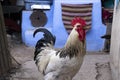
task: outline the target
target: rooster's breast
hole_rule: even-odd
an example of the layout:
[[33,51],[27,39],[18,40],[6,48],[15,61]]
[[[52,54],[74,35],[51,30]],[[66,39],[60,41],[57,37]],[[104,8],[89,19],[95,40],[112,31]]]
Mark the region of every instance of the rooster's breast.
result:
[[53,55],[51,58],[49,63],[47,67],[45,73],[47,74],[44,76],[48,76],[49,74],[49,77],[53,78],[53,77],[58,79],[53,79],[51,80],[59,80],[59,79],[64,80],[63,78],[71,78],[69,79],[64,79],[67,80],[71,80],[79,70],[83,61],[83,58],[74,57],[70,59],[69,57],[61,58],[60,59],[59,55]]

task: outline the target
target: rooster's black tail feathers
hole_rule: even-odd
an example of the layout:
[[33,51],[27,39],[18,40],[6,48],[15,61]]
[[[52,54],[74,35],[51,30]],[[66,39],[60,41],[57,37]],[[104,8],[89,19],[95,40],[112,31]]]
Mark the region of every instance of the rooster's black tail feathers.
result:
[[43,32],[44,34],[43,35],[44,37],[39,40],[38,41],[35,47],[35,55],[34,53],[35,57],[34,55],[34,61],[39,52],[41,52],[43,50],[42,47],[49,47],[50,45],[54,45],[55,43],[56,37],[52,35],[52,33],[45,28],[39,28],[35,30],[33,36],[34,38],[35,36],[38,32]]
[[36,36],[34,35],[38,32],[43,32],[44,34],[44,38],[41,38],[44,40],[49,43],[54,45],[55,44],[55,40],[56,40],[55,36],[52,35],[50,31],[49,31],[45,28],[40,28],[36,29],[33,35],[34,38]]

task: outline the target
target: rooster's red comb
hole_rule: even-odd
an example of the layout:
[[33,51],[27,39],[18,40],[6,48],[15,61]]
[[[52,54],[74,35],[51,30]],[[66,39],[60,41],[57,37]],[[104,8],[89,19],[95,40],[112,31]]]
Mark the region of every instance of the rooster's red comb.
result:
[[73,27],[76,23],[80,23],[83,27],[84,26],[86,25],[86,21],[83,19],[79,17],[76,17],[72,19],[71,24]]

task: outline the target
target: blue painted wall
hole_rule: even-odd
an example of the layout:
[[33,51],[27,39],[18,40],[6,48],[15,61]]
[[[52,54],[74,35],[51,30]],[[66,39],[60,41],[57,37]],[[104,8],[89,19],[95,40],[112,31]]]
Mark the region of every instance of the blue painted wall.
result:
[[99,0],[75,0],[76,1],[72,0],[56,0],[54,4],[55,8],[54,6],[54,10],[53,23],[54,23],[53,28],[54,26],[53,31],[53,35],[54,33],[57,37],[57,39],[55,47],[63,47],[63,46],[66,42],[68,36],[65,29],[62,21],[61,10],[61,4],[59,3],[63,3],[82,4],[93,3],[92,18],[92,26],[91,31],[90,29],[87,33],[86,39],[87,45],[87,51],[99,51],[103,49],[104,45],[104,40],[100,38],[101,36],[105,34],[106,29],[105,25],[102,24],[101,17],[101,1]]
[[[56,37],[56,42],[55,46],[56,48],[60,48],[63,47],[66,42],[68,35],[65,29],[62,21],[61,8],[61,3],[69,3],[78,4],[78,3],[80,4],[93,3],[92,20],[92,26],[91,30],[88,31],[86,37],[87,47],[87,51],[99,51],[103,49],[104,45],[104,40],[100,38],[101,36],[105,34],[106,28],[102,23],[101,18],[101,3],[100,1],[102,0],[54,0],[54,3],[50,11],[46,12],[46,13],[48,17],[48,23],[44,26],[50,30]],[[42,37],[42,34],[40,34],[36,35],[36,38],[33,38],[32,36],[35,28],[33,27],[32,26],[30,22],[29,17],[32,12],[33,11],[23,11],[22,24],[23,31],[22,32],[23,41],[26,45],[30,46],[34,46],[39,38]],[[28,29],[32,29],[32,31],[28,31]]]

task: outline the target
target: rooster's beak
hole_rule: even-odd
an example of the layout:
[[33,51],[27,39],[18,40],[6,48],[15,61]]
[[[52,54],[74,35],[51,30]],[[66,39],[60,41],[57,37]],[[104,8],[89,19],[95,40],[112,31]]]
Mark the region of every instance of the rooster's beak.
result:
[[83,29],[88,30],[92,27],[86,26],[84,27],[83,28]]

